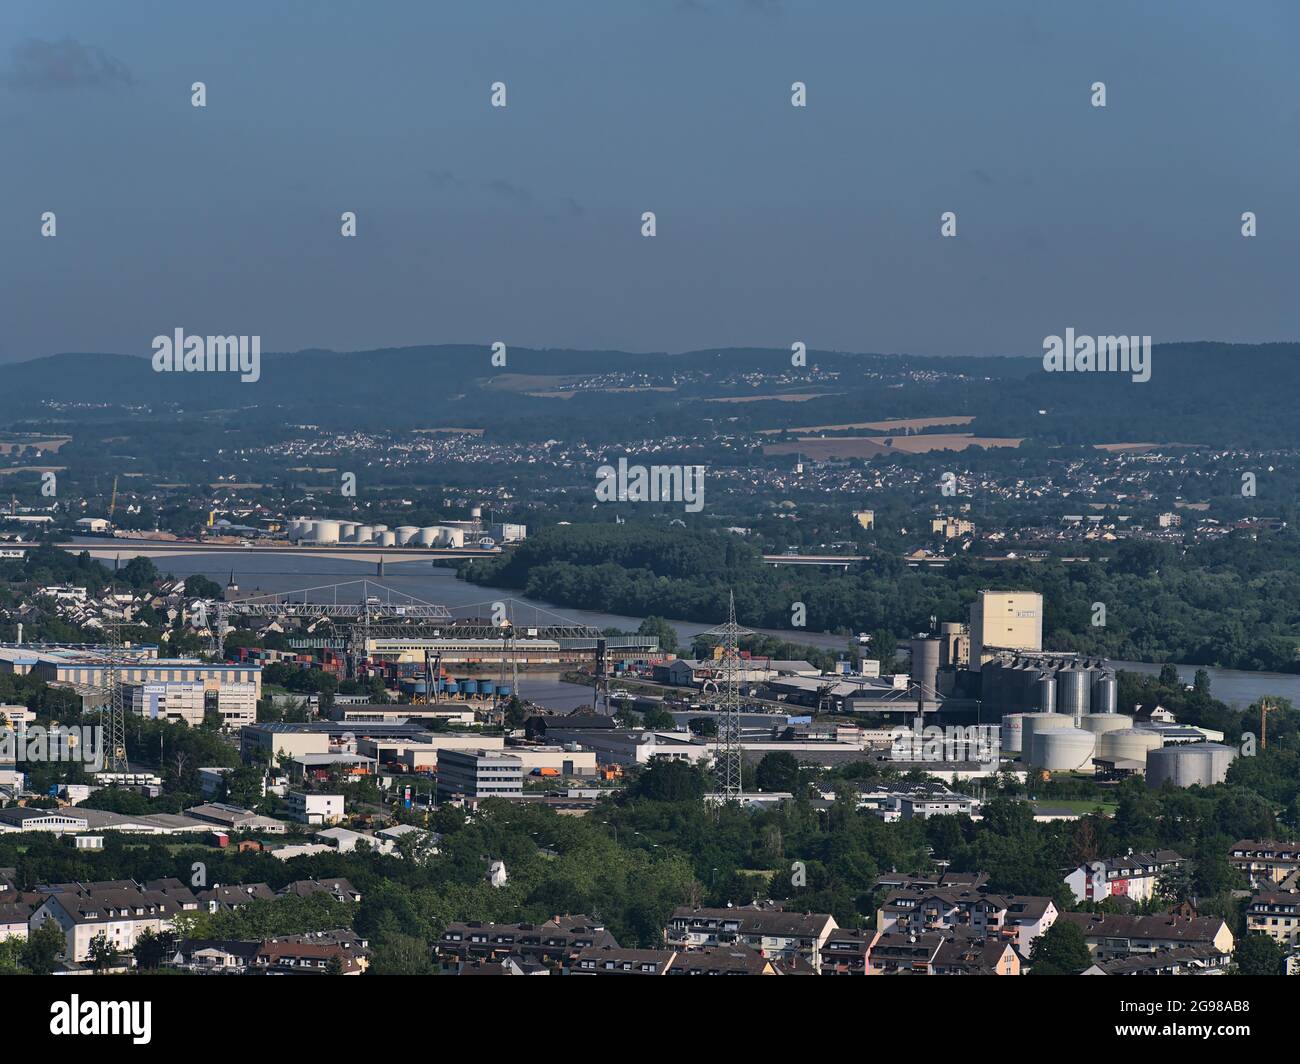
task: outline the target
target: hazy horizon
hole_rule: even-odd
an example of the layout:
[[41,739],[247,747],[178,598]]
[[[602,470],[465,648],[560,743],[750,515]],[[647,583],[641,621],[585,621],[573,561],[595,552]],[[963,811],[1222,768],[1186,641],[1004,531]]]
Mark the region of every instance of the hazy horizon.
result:
[[[1300,171],[1300,76],[1292,57],[1300,7],[1267,1],[1242,12],[1207,0],[1134,9],[1118,2],[1049,11],[1030,1],[798,5],[771,0],[461,5],[321,3],[304,12],[255,4],[15,2],[0,7],[0,132],[8,145],[0,221],[0,363],[64,352],[148,353],[151,337],[178,326],[197,333],[261,335],[265,351],[358,350],[456,343],[652,353],[746,346],[928,355],[1033,355],[1060,330],[1150,334],[1155,342],[1286,342],[1300,335],[1300,309],[1288,286],[1300,219],[1289,176]],[[356,211],[358,236],[340,237],[341,212]],[[957,212],[957,236],[939,237],[942,212]],[[657,212],[657,236],[640,236],[642,211]],[[1256,212],[1259,236],[1241,237],[1242,212]],[[489,106],[494,81],[506,82],[508,107]],[[1092,82],[1107,83],[1107,107],[1090,106]],[[42,212],[56,212],[57,237],[41,237]],[[791,107],[792,82],[807,84],[807,107]],[[194,81],[205,82],[207,107],[190,106]]]

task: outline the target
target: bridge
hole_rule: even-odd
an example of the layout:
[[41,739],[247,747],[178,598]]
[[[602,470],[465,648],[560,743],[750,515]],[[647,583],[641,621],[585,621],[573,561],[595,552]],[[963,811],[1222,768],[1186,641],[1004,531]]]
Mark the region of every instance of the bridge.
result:
[[775,566],[795,566],[799,565],[810,566],[837,567],[847,571],[852,565],[867,560],[869,556],[817,555],[763,555],[763,563]]
[[119,556],[161,558],[206,555],[220,557],[224,555],[289,556],[381,563],[431,562],[445,560],[458,560],[495,556],[501,553],[499,548],[464,548],[384,547],[366,545],[344,544],[326,546],[277,543],[272,545],[248,544],[216,544],[188,541],[107,538],[99,540],[77,543],[57,543],[56,547],[74,554],[87,553],[93,558],[112,560]]

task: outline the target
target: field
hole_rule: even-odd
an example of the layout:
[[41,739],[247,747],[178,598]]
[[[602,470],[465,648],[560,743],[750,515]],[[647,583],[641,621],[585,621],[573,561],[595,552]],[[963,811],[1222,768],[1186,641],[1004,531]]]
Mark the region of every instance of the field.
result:
[[803,426],[784,429],[768,429],[760,431],[759,435],[775,435],[783,432],[804,433],[869,429],[884,432],[915,430],[944,426],[963,425],[969,424],[974,420],[974,416],[953,416],[909,419],[890,419],[867,422]]
[[765,445],[762,452],[769,455],[801,454],[813,459],[842,458],[866,458],[891,454],[919,454],[940,451],[961,451],[972,447],[987,448],[1016,448],[1023,440],[1019,438],[977,437],[972,434],[925,434],[912,436],[846,437],[803,437],[794,442]]

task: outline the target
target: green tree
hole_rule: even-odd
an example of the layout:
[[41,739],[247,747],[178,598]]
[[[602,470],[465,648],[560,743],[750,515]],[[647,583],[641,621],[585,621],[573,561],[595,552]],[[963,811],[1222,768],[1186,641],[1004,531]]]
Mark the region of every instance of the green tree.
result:
[[1248,934],[1238,942],[1234,958],[1240,973],[1244,975],[1282,975],[1284,968],[1284,954],[1280,946],[1268,935],[1260,934]]
[[47,919],[35,930],[30,932],[22,954],[22,964],[31,974],[48,975],[52,973],[57,965],[58,958],[63,955],[66,949],[65,935],[56,922],[52,919]]
[[756,777],[757,785],[761,790],[771,792],[786,792],[797,793],[800,774],[800,767],[796,758],[788,752],[780,751],[766,754],[761,760],[757,768]]
[[1092,962],[1082,930],[1074,923],[1058,919],[1044,934],[1034,939],[1030,949],[1031,975],[1077,975]]

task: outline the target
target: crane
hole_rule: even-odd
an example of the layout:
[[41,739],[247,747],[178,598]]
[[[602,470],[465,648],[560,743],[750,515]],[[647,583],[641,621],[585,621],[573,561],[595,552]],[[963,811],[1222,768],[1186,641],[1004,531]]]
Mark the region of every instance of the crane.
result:
[[1260,706],[1260,750],[1266,749],[1267,743],[1267,718],[1268,714],[1275,711],[1278,707],[1270,704],[1267,699],[1261,699]]

